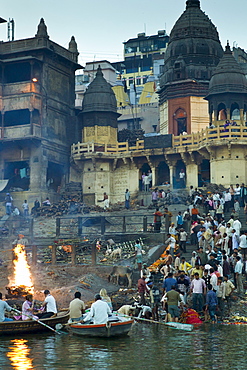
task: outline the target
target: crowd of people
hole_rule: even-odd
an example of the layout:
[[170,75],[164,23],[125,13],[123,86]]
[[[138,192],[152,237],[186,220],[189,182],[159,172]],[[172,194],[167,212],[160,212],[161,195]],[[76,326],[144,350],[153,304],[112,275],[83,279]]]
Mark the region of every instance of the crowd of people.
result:
[[[216,320],[216,309],[218,319],[228,316],[231,305],[231,298],[233,291],[241,297],[244,293],[244,283],[247,273],[247,232],[241,223],[239,217],[241,206],[245,211],[247,207],[247,189],[245,185],[236,184],[235,188],[232,186],[221,193],[217,191],[211,193],[203,194],[197,189],[190,187],[188,208],[183,212],[178,212],[175,218],[175,222],[171,222],[173,216],[167,207],[162,213],[157,206],[154,216],[154,230],[160,233],[163,217],[167,217],[169,227],[166,242],[167,249],[166,256],[159,268],[144,279],[147,285],[140,279],[138,287],[140,295],[140,302],[144,304],[144,296],[149,293],[148,282],[158,280],[154,276],[160,274],[163,281],[162,290],[163,297],[159,303],[163,302],[163,308],[176,320],[185,307],[191,307],[199,313],[209,313],[212,320]],[[188,245],[192,245],[194,250],[189,258],[185,258]]]

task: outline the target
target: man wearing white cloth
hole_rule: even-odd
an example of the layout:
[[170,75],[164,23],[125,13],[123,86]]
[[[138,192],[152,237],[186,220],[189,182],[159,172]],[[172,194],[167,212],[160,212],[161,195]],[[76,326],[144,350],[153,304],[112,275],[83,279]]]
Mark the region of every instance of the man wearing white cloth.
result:
[[104,324],[106,324],[108,320],[108,316],[111,315],[111,311],[108,304],[105,302],[101,300],[101,296],[98,294],[96,294],[95,297],[95,301],[92,305],[90,311],[84,319],[83,319],[82,323],[84,323],[88,321],[92,318],[93,319],[93,323],[97,325]]

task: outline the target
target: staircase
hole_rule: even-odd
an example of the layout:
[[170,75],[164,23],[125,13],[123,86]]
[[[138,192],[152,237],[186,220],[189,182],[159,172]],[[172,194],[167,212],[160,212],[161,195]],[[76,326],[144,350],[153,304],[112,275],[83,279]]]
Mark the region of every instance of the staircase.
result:
[[[244,212],[244,208],[242,207],[241,206],[240,211],[238,215],[239,221],[241,222],[242,226],[242,230],[247,230],[247,226],[246,221],[247,220],[246,216]],[[230,220],[231,212],[228,212],[224,214],[225,221],[228,222],[229,218]]]

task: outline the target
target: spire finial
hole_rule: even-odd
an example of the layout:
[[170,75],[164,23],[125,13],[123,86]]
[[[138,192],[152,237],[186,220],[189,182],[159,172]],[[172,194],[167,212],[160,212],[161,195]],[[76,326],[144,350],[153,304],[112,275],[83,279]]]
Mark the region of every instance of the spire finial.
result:
[[187,0],[186,3],[186,9],[190,8],[191,7],[199,7],[200,9],[200,0]]
[[69,41],[69,46],[68,50],[74,53],[78,53],[77,44],[75,40],[75,38],[76,37],[72,36],[70,42]]
[[42,37],[49,38],[47,31],[47,25],[46,27],[43,17],[42,19],[41,17],[40,22],[38,26],[37,33],[35,36],[36,37]]
[[227,44],[225,48],[225,52],[230,53],[231,53],[231,48],[230,47],[229,40],[227,40]]
[[98,65],[97,72],[96,71],[96,76],[100,76],[103,77],[103,75],[102,70],[100,65]]

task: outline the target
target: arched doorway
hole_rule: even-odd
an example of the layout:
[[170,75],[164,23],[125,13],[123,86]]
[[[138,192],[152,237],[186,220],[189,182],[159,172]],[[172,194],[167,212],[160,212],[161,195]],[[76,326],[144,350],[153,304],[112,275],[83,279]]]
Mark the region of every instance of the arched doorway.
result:
[[210,183],[210,161],[206,159],[203,159],[202,163],[198,166],[198,186],[201,187],[207,183]]
[[187,115],[185,110],[181,108],[179,108],[174,114],[173,116],[174,120],[174,129],[175,127],[174,133],[178,135],[182,134],[183,132],[187,132]]
[[226,120],[227,118],[227,114],[226,107],[224,103],[220,103],[218,106],[217,113],[217,120]]
[[147,175],[150,171],[151,173],[151,169],[149,165],[147,164],[149,163],[144,163],[140,169],[139,184],[139,189],[140,191],[144,190],[143,185],[142,178],[143,174]]
[[[185,188],[186,186],[186,167],[183,161],[182,160],[178,160],[176,164],[175,171],[173,179],[173,187],[174,189],[178,189]],[[183,174],[185,175],[182,175]]]
[[170,172],[169,167],[165,161],[163,161],[159,163],[157,171],[157,185],[162,185],[170,182]]
[[233,103],[231,107],[231,119],[234,120],[240,120],[240,114],[239,105],[237,103]]

